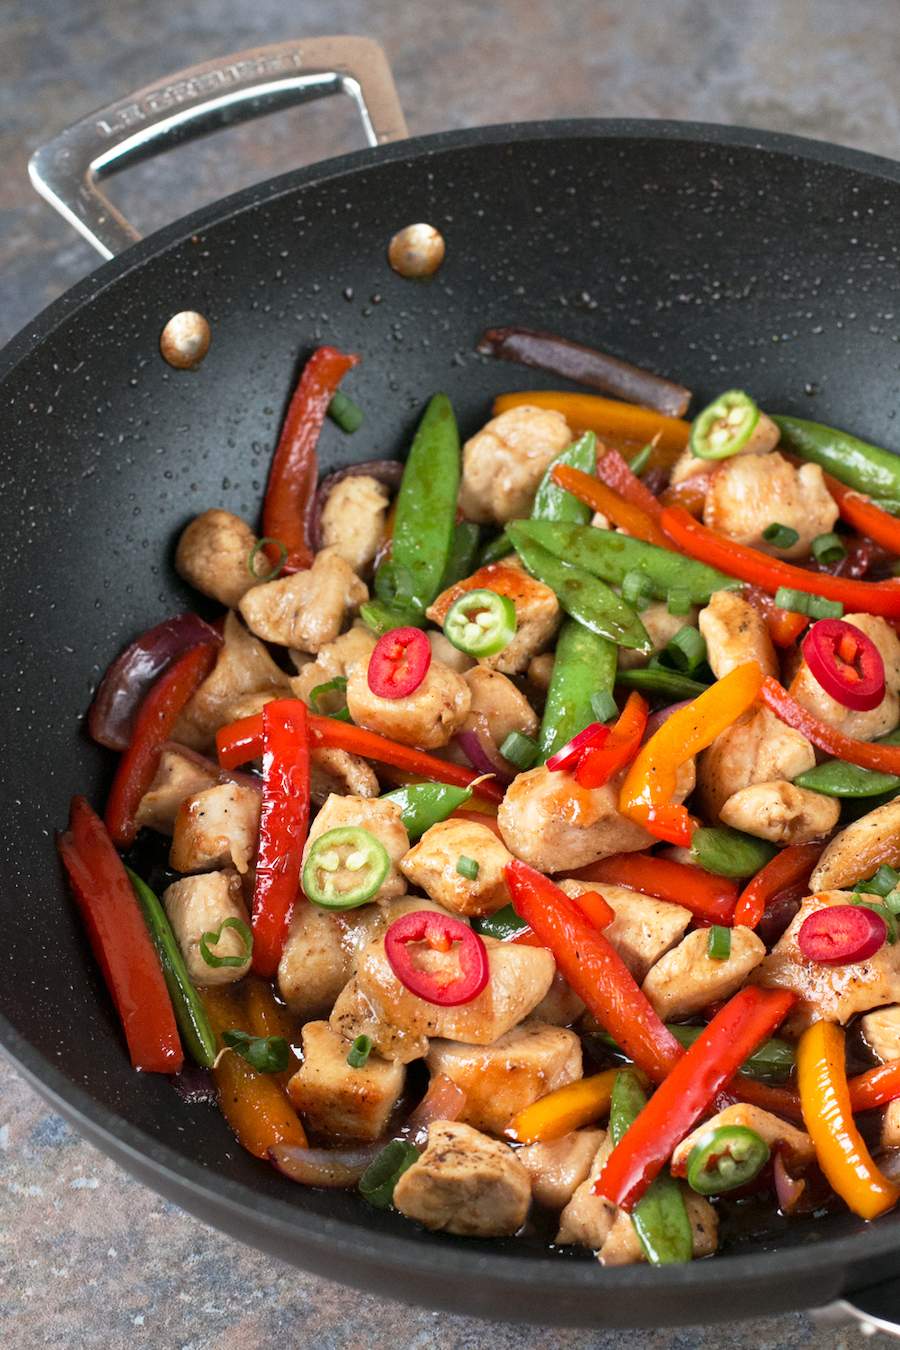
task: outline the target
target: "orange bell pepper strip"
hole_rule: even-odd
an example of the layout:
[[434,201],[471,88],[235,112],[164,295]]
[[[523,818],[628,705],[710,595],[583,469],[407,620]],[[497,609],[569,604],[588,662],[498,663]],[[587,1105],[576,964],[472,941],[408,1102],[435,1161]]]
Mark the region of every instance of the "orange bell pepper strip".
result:
[[592,430],[602,439],[609,437],[643,445],[658,436],[658,450],[671,452],[670,464],[687,445],[690,437],[691,422],[670,417],[645,408],[596,395],[558,391],[534,390],[499,395],[492,406],[494,415],[525,405],[555,410],[561,413],[575,432]]
[[779,894],[789,888],[808,883],[810,875],[824,848],[823,844],[810,843],[790,846],[778,852],[749,883],[741,893],[734,912],[734,923],[754,929],[760,922],[769,903]]
[[[281,1142],[306,1148],[307,1140],[304,1128],[278,1080],[278,1075],[259,1073],[234,1050],[226,1050],[218,1056],[212,1072],[217,1091],[219,1107],[242,1147],[259,1159],[268,1159],[268,1150]],[[249,1030],[241,998],[236,991],[226,988],[207,987],[199,992],[220,1048],[223,1031],[232,1029]]]
[[679,767],[708,745],[756,701],[764,675],[758,663],[751,661],[735,668],[686,706],[673,713],[641,749],[629,769],[620,791],[619,808],[622,813],[640,824],[656,837],[681,846],[689,846],[692,832],[691,819],[685,807],[674,803]]
[[762,683],[760,699],[780,720],[799,731],[816,746],[834,757],[865,768],[889,774],[900,775],[900,746],[863,742],[847,736],[817,718],[798,702],[772,676],[766,676]]
[[659,1018],[610,941],[592,926],[576,904],[547,878],[517,859],[505,866],[506,881],[515,910],[552,954],[564,979],[628,1056],[655,1081],[661,1081],[677,1062],[682,1052],[680,1044]]
[[521,1144],[548,1142],[599,1120],[608,1113],[618,1069],[613,1068],[568,1084],[554,1091],[517,1113],[504,1129],[506,1137]]
[[[426,779],[466,787],[479,778],[478,795],[498,804],[503,799],[504,789],[475,770],[440,759],[426,752],[400,744],[357,726],[324,716],[310,715],[308,721],[312,744],[343,749],[376,762],[392,765]],[[216,735],[217,752],[220,764],[225,768],[235,768],[262,754],[262,713],[236,720],[219,729]]]
[[624,708],[603,744],[587,749],[576,767],[575,776],[578,785],[588,789],[602,786],[634,758],[640,746],[648,720],[648,705],[639,693],[633,691],[629,696]]
[[[900,1058],[871,1068],[849,1080],[850,1105],[854,1114],[881,1108],[900,1097]],[[789,1119],[802,1121],[803,1117],[799,1095],[789,1086],[770,1084],[738,1075],[725,1090],[731,1098],[738,1099]]]
[[643,508],[624,498],[604,483],[579,470],[567,465],[557,464],[552,471],[552,476],[557,485],[566,490],[596,511],[600,511],[616,525],[634,537],[672,551],[671,542],[656,523],[652,515]]
[[616,448],[603,448],[597,459],[597,477],[625,500],[638,507],[653,517],[658,516],[662,509],[657,498],[646,485],[631,469],[623,455]]
[[673,545],[688,555],[718,568],[729,575],[758,586],[773,596],[781,585],[842,602],[848,610],[867,612],[887,618],[900,618],[900,580],[869,582],[834,576],[824,572],[813,572],[765,554],[717,534],[693,518],[682,506],[665,507],[660,516],[660,525]]
[[749,986],[741,990],[720,1010],[693,1044],[686,1051],[613,1150],[601,1175],[594,1184],[593,1192],[630,1211],[674,1151],[755,1048],[775,1030],[796,1000],[795,993]]
[[55,840],[92,949],[120,1019],[133,1067],[141,1071],[174,1074],[183,1067],[183,1053],[173,1009],[159,960],[124,866],[103,823],[83,796],[76,796],[71,801],[69,829]]
[[796,1050],[797,1080],[805,1125],[815,1148],[818,1162],[830,1185],[854,1213],[869,1221],[891,1208],[900,1200],[900,1187],[883,1175],[875,1165],[853,1120],[851,1098],[845,1068],[845,1032],[834,1023],[819,1021],[803,1031]]
[[738,889],[735,882],[709,873],[698,867],[643,853],[629,853],[612,856],[565,874],[573,879],[621,886],[649,896],[686,907],[697,918],[712,924],[730,926],[734,920]]
[[851,1079],[849,1084],[851,1104],[854,1113],[870,1110],[883,1106],[900,1097],[900,1058],[874,1067]]
[[[305,365],[289,404],[269,473],[262,513],[262,532],[265,537],[279,542],[288,550],[282,572],[289,573],[310,567],[314,556],[308,540],[308,523],[314,502],[318,473],[316,448],[327,409],[343,377],[359,360],[359,356],[343,354],[334,347],[324,346],[315,350]],[[280,560],[273,544],[265,549],[274,566]]]
[[136,814],[142,798],[149,788],[157,769],[163,744],[168,740],[180,713],[198,687],[210,672],[216,659],[218,649],[215,643],[207,643],[191,648],[167,668],[147,693],[137,713],[130,744],[121,756],[107,801],[105,816],[106,825],[113,840],[119,847],[128,848],[137,836]]
[[272,986],[268,981],[250,974],[241,981],[243,1000],[248,1030],[254,1035],[262,1038],[279,1037],[285,1040],[289,1047],[289,1065],[287,1069],[273,1076],[285,1087],[300,1065],[300,1061],[293,1049],[293,1043],[298,1039],[299,1029],[297,1021],[275,997]]
[[769,634],[774,644],[782,648],[793,646],[810,622],[807,616],[775,606],[773,597],[758,587],[749,585],[745,588],[744,596],[765,619]]
[[310,800],[310,758],[306,705],[296,698],[271,701],[262,709],[263,735],[263,780],[258,853],[256,863],[251,923],[253,935],[252,969],[259,975],[270,977],[276,973],[293,907],[300,893],[301,857],[307,834]]

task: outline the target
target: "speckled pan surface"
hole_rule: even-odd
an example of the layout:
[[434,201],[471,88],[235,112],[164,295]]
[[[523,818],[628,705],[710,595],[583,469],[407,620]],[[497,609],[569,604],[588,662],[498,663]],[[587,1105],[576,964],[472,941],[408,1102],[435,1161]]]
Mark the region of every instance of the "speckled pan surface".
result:
[[[733,384],[750,386],[764,406],[843,424],[866,438],[900,449],[900,168],[887,161],[785,137],[665,123],[578,122],[453,133],[355,155],[275,180],[170,227],[96,273],[33,323],[0,358],[4,429],[0,453],[0,511],[7,548],[0,628],[6,771],[0,876],[6,919],[0,953],[4,1041],[32,1078],[101,1145],[187,1209],[297,1263],[412,1300],[465,1305],[472,1311],[561,1323],[693,1322],[823,1301],[847,1279],[870,1282],[896,1266],[898,1216],[868,1229],[844,1217],[743,1243],[728,1257],[669,1273],[636,1268],[598,1273],[593,1261],[544,1252],[538,1241],[470,1243],[418,1233],[397,1216],[373,1213],[352,1195],[302,1191],[240,1153],[217,1114],[179,1103],[166,1081],[130,1073],[107,1000],[65,896],[51,843],[75,789],[101,799],[111,763],[78,729],[93,683],[126,636],[193,602],[170,568],[173,539],[190,514],[214,504],[254,517],[281,413],[299,360],[320,339],[363,353],[352,391],[368,412],[365,428],[350,440],[328,425],[321,446],[322,467],[402,451],[425,397],[443,387],[470,432],[498,389],[536,384],[535,373],[489,364],[471,350],[484,323],[518,322],[559,329],[679,379],[705,397]],[[448,240],[445,266],[430,284],[403,282],[386,267],[385,244],[395,229],[417,219],[437,225]],[[158,335],[171,314],[189,307],[205,313],[214,330],[210,354],[197,374],[174,372],[158,357]]]

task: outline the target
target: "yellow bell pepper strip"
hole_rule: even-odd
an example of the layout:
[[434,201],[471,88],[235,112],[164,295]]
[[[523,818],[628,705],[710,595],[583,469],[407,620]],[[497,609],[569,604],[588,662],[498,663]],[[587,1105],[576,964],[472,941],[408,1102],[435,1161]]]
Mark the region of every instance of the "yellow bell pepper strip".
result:
[[818,1162],[830,1185],[854,1213],[869,1221],[893,1207],[900,1199],[900,1188],[880,1172],[873,1161],[853,1120],[851,1098],[845,1067],[845,1033],[838,1025],[826,1022],[816,1022],[802,1034],[796,1050],[797,1079],[804,1122],[815,1148]]
[[669,417],[651,410],[599,396],[558,391],[532,390],[501,395],[494,400],[493,416],[524,405],[560,411],[576,434],[592,429],[601,439],[607,437],[644,444],[658,437],[656,452],[667,452],[664,465],[670,467],[688,444],[692,424],[682,419]]
[[689,846],[692,832],[691,819],[685,807],[674,803],[679,768],[701,750],[707,748],[718,735],[740,717],[756,700],[763,682],[763,673],[758,663],[751,661],[737,667],[685,707],[672,714],[643,747],[631,765],[620,791],[619,810],[640,824],[656,837],[677,845]]
[[521,1144],[548,1142],[599,1120],[608,1113],[618,1068],[613,1068],[568,1084],[550,1093],[516,1114],[504,1130],[506,1137]]
[[283,1038],[289,1046],[289,1065],[287,1069],[272,1076],[285,1087],[292,1076],[300,1066],[300,1061],[293,1048],[293,1042],[299,1041],[299,1025],[285,1007],[277,1001],[271,984],[267,981],[250,974],[241,982],[248,1030],[255,1036],[262,1038]]

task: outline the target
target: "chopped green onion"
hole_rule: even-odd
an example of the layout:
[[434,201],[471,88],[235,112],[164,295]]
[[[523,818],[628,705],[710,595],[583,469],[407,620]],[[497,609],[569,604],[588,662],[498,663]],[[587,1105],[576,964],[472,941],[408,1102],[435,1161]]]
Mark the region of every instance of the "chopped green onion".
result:
[[419,1160],[420,1153],[412,1144],[401,1140],[393,1140],[379,1153],[363,1174],[359,1182],[359,1192],[374,1207],[385,1209],[389,1208],[392,1202],[395,1185],[406,1170]]
[[668,643],[665,650],[669,663],[683,674],[691,675],[706,658],[707,653],[706,642],[698,630],[687,625],[680,629]]
[[506,737],[499,748],[500,755],[521,770],[526,770],[534,764],[538,754],[538,744],[530,737],[517,731],[512,731]]
[[[253,950],[253,935],[247,924],[239,918],[231,917],[224,920],[216,932],[209,931],[202,934],[199,943],[200,954],[206,964],[214,968],[243,966],[250,960]],[[245,949],[243,954],[238,956],[218,956],[209,950],[209,944],[217,945],[225,928],[235,928],[244,943]]]
[[707,946],[707,953],[710,959],[717,960],[725,960],[729,958],[731,953],[731,928],[719,925],[712,925],[709,930]]
[[831,601],[822,596],[809,594],[792,588],[782,586],[777,589],[774,599],[776,606],[792,612],[803,614],[815,619],[826,618],[840,618],[843,614],[843,603],[836,601]]
[[896,916],[900,915],[900,890],[894,890],[885,897],[885,906],[892,915]]
[[351,434],[358,430],[364,420],[364,415],[362,409],[342,391],[337,391],[332,397],[327,409],[328,416],[345,432]]
[[365,1067],[373,1048],[373,1043],[369,1035],[361,1034],[355,1038],[347,1055],[347,1062],[350,1067],[358,1069]]
[[800,537],[799,532],[795,529],[777,522],[773,522],[763,530],[762,538],[779,549],[784,550],[791,548],[797,543]]
[[652,599],[652,586],[647,576],[641,572],[634,569],[626,573],[622,581],[621,590],[622,597],[627,604],[640,611],[647,608]]
[[476,880],[479,872],[479,863],[475,860],[462,854],[457,861],[456,866],[456,872],[468,880],[472,881]]
[[629,467],[632,473],[639,477],[648,466],[654,447],[652,443],[648,443],[643,446],[634,456],[629,463]]
[[691,593],[687,588],[673,587],[667,592],[667,611],[674,616],[683,616],[688,614],[692,607]]
[[893,867],[886,865],[881,865],[873,876],[866,880],[857,882],[854,887],[855,891],[878,895],[885,897],[900,886],[900,875]]
[[889,945],[896,943],[898,936],[898,929],[897,922],[894,912],[885,904],[880,904],[858,898],[851,901],[854,905],[867,908],[880,916],[885,923],[886,931],[886,939]]
[[[256,581],[267,582],[275,579],[282,571],[288,556],[288,550],[282,542],[276,539],[268,537],[263,537],[258,541],[250,552],[247,559],[247,569],[251,577]],[[280,554],[278,563],[268,572],[260,575],[256,570],[255,561],[258,553],[268,545],[278,548]]]
[[814,619],[841,618],[844,612],[843,602],[829,600],[819,596],[810,596],[808,611],[810,617]]
[[326,715],[338,720],[349,722],[351,719],[345,696],[340,705],[335,709],[326,707],[322,702],[323,697],[331,693],[339,693],[344,695],[347,687],[347,677],[338,676],[329,681],[314,687],[310,692],[309,698],[312,711],[319,715]]
[[595,692],[590,698],[590,706],[596,720],[605,723],[618,717],[619,711],[613,695],[607,690]]
[[222,1040],[225,1046],[232,1049],[237,1053],[259,1072],[266,1073],[282,1072],[288,1068],[290,1061],[290,1053],[287,1041],[280,1036],[256,1037],[238,1029],[233,1029],[222,1032]]
[[813,539],[811,545],[811,552],[816,561],[825,565],[833,564],[842,560],[846,555],[847,551],[840,537],[834,532],[821,534]]

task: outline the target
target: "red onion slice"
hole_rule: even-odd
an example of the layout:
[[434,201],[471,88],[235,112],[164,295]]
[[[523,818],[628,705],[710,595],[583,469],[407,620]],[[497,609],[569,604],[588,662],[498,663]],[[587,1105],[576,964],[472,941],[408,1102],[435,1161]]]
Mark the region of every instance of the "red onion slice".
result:
[[124,751],[129,745],[135,715],[149,688],[172,660],[201,643],[222,644],[222,635],[193,613],[183,613],[167,620],[145,632],[129,645],[111,664],[100,683],[89,711],[87,721],[89,733],[96,742],[113,750]]
[[502,758],[492,738],[486,728],[478,727],[463,730],[457,733],[456,742],[471,765],[478,773],[492,775],[505,785],[512,782],[514,775],[506,761]]
[[441,1073],[432,1077],[426,1094],[411,1114],[401,1132],[402,1136],[419,1147],[424,1146],[430,1124],[438,1120],[454,1121],[459,1119],[466,1105],[466,1093],[448,1076]]
[[374,478],[391,491],[396,491],[399,487],[403,472],[403,464],[397,460],[385,459],[375,459],[344,467],[323,478],[318,487],[314,501],[309,522],[308,533],[311,547],[316,551],[322,548],[321,527],[321,517],[328,498],[335,486],[346,478],[356,476],[366,476]]
[[651,736],[655,734],[671,715],[689,704],[693,700],[683,700],[674,703],[651,714],[648,718],[642,743],[646,742]]
[[269,1149],[269,1157],[277,1170],[300,1184],[331,1189],[348,1189],[356,1185],[367,1168],[384,1148],[388,1140],[383,1138],[370,1145],[344,1149],[302,1148],[295,1145],[278,1144]]
[[773,1171],[774,1184],[779,1208],[783,1214],[790,1215],[795,1212],[807,1188],[805,1180],[791,1176],[788,1172],[783,1159],[781,1150],[777,1149],[774,1154]]

